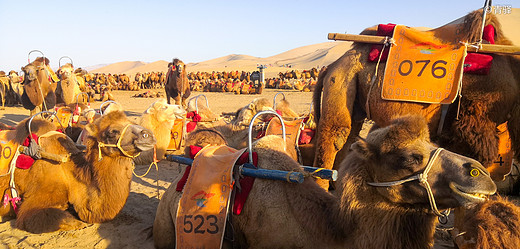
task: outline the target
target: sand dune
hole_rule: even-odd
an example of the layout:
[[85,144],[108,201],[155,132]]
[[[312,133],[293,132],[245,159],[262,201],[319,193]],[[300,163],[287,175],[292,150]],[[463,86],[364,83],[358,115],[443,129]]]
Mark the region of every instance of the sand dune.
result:
[[[320,67],[328,65],[336,60],[350,49],[351,42],[334,41],[336,42],[325,42],[296,48],[270,57],[262,58],[249,55],[233,54],[201,62],[187,64],[187,71],[192,72],[203,71],[207,72],[216,71],[256,71],[259,64],[267,65],[266,73],[266,77],[273,77],[279,73],[294,69],[302,70],[309,69],[313,67]],[[94,72],[113,73],[126,73],[134,76],[136,72],[167,71],[167,61],[162,60],[157,62],[147,63],[138,61],[130,62],[130,61],[115,63],[92,71]],[[511,14],[506,14],[496,15],[500,21],[504,32],[509,39],[516,45],[520,45],[520,30],[518,26],[520,23],[520,8],[513,8]],[[458,18],[451,23],[460,22],[463,18]],[[422,27],[418,29],[425,30],[429,28]],[[286,67],[290,64],[290,68]]]

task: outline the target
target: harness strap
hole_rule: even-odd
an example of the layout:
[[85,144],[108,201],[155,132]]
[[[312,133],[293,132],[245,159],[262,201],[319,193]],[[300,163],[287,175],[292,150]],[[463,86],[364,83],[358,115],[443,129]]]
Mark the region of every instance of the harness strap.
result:
[[383,182],[367,182],[368,185],[378,187],[388,187],[400,185],[407,182],[418,180],[421,185],[426,189],[428,195],[430,206],[433,212],[438,216],[442,217],[446,217],[447,215],[446,213],[442,213],[438,210],[433,193],[429,184],[427,180],[429,171],[430,171],[434,164],[441,151],[445,149],[438,147],[430,158],[423,172],[423,173],[418,174],[399,181]]
[[134,158],[140,155],[140,152],[135,155],[131,155],[127,152],[121,147],[121,142],[124,135],[127,129],[131,124],[127,124],[124,128],[116,144],[106,144],[102,142],[98,142],[98,152],[99,152],[98,156],[98,160],[101,160],[102,158],[101,148],[104,147],[114,147],[119,149],[122,153],[124,155],[131,158]]

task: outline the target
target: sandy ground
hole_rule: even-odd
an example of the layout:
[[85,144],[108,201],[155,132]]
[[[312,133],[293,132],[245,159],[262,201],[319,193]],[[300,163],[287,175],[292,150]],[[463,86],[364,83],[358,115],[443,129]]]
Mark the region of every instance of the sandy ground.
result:
[[[171,183],[182,171],[184,166],[166,161],[161,161],[159,165],[159,172],[152,168],[149,174],[143,178],[133,177],[130,194],[124,208],[114,220],[100,224],[94,224],[84,229],[73,231],[65,231],[42,234],[32,234],[15,228],[13,220],[0,223],[0,248],[153,248],[153,240],[149,238],[150,230],[154,220],[155,212],[161,196]],[[257,97],[272,99],[278,91],[265,89],[263,95],[235,95],[231,93],[204,93],[208,99],[210,108],[216,113],[236,111],[240,107],[244,106]],[[148,98],[135,98],[129,97],[138,92],[117,91],[113,93],[115,100],[122,104],[131,119],[136,120],[151,103],[158,99]],[[312,97],[312,93],[302,93],[294,91],[284,91],[286,98],[290,102],[293,109],[299,113],[308,113]],[[6,107],[5,111],[0,109],[0,122],[12,125],[28,117],[29,111],[19,107]],[[148,165],[137,165],[135,171],[140,175],[145,173],[148,168]],[[91,107],[98,108],[101,102],[94,102]],[[196,91],[192,96],[202,94]]]

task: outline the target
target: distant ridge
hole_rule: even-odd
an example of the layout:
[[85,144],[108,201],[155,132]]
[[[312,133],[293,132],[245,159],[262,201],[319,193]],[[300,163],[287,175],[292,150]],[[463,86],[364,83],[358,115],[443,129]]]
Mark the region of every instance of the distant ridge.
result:
[[[257,70],[257,66],[261,64],[267,66],[266,73],[266,77],[273,77],[279,72],[283,72],[294,69],[301,70],[309,69],[315,67],[327,66],[342,56],[351,46],[351,42],[336,41],[334,42],[326,42],[295,48],[282,53],[264,58],[240,54],[233,54],[195,63],[191,63],[187,64],[187,72],[236,71],[252,71]],[[103,65],[91,66],[95,68],[87,71],[107,73],[126,73],[131,76],[138,72],[154,72],[166,71],[168,62],[164,60],[154,62],[146,63],[139,61],[129,61],[116,63],[104,66]],[[520,46],[520,29],[518,29],[520,18],[520,8],[513,8],[511,14],[496,15],[500,22],[503,30],[505,34],[515,45]],[[422,30],[430,29],[425,27],[417,27]],[[452,22],[459,22],[463,19],[459,18]]]

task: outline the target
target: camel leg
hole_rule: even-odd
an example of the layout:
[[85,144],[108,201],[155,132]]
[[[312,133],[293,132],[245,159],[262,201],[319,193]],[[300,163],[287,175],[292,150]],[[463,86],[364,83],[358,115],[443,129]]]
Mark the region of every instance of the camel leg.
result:
[[179,201],[183,193],[178,192],[174,189],[176,186],[178,181],[173,181],[169,188],[163,195],[159,204],[157,208],[156,215],[153,226],[153,234],[154,244],[155,248],[174,248],[176,243],[176,234],[175,223],[178,206]]
[[[16,227],[23,230],[33,233],[43,233],[61,230],[75,230],[85,228],[87,224],[77,219],[68,212],[66,211],[67,205],[65,204],[61,205],[57,204],[52,205],[48,205],[49,203],[45,203],[40,200],[39,201],[33,198],[26,198],[20,208],[16,222]],[[44,208],[43,204],[47,204]]]
[[171,97],[168,90],[165,91],[166,93],[167,104],[170,104],[170,99]]

